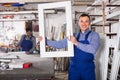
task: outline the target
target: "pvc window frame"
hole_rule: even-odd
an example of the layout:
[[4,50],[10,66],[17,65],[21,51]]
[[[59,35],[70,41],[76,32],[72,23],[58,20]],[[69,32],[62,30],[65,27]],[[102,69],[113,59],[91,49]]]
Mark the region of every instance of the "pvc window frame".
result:
[[38,4],[38,10],[39,24],[40,25],[39,28],[39,35],[42,36],[43,39],[42,40],[40,43],[40,57],[69,57],[74,56],[73,51],[73,45],[68,39],[67,41],[68,45],[67,43],[68,48],[67,46],[67,51],[53,51],[47,52],[45,46],[46,46],[45,43],[46,45],[45,38],[45,18],[44,20],[45,16],[44,18],[45,14],[44,11],[47,9],[59,8],[63,7],[65,10],[65,14],[66,18],[65,16],[66,24],[66,36],[68,36],[72,35],[73,31],[72,26],[72,18],[71,5],[71,1],[65,1],[61,2],[57,2],[51,3]]

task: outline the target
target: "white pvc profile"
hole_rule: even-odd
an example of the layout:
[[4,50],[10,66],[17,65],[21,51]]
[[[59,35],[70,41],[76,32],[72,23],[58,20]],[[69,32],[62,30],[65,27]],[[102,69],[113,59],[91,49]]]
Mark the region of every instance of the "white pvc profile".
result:
[[[49,3],[41,4],[38,5],[38,9],[39,23],[40,27],[39,28],[39,35],[43,37],[43,39],[40,43],[40,56],[43,57],[66,57],[73,56],[73,44],[69,41],[66,42],[68,43],[67,46],[68,44],[67,51],[46,51],[45,45],[46,47],[45,43],[46,45],[45,38],[45,16],[44,12],[46,9],[61,8],[61,7],[65,9],[65,14],[66,18],[65,16],[66,22],[66,35],[68,36],[72,35],[73,32],[72,27],[72,18],[71,5],[71,1],[64,1],[62,2]],[[59,21],[57,20],[55,23],[56,23]]]

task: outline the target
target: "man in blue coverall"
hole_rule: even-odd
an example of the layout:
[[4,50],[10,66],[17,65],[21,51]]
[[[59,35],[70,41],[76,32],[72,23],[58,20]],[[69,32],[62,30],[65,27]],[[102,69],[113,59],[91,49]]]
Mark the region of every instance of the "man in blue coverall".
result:
[[24,29],[26,30],[26,34],[24,34],[22,35],[20,40],[17,46],[20,46],[21,50],[26,52],[28,54],[33,53],[34,49],[35,51],[36,44],[36,40],[35,36],[32,35],[32,30],[33,29],[29,28]]
[[[96,80],[95,77],[95,71],[94,56],[96,53],[100,45],[100,39],[99,34],[90,30],[89,31],[90,23],[90,16],[88,14],[82,13],[84,14],[80,15],[78,23],[80,28],[80,32],[76,33],[75,34],[74,36],[70,36],[70,38],[66,38],[62,40],[58,41],[56,41],[46,40],[47,45],[55,48],[63,48],[67,47],[67,39],[73,43],[74,45],[74,57],[72,57],[70,58],[70,62],[68,74],[68,80]],[[41,35],[38,39],[39,39],[40,42],[42,39]]]

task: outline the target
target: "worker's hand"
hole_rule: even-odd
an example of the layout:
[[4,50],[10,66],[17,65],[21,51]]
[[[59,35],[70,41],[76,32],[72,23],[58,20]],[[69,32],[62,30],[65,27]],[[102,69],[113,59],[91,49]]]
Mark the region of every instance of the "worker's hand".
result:
[[42,36],[39,36],[38,39],[39,42],[42,41]]
[[27,54],[30,54],[30,52],[28,51],[24,52]]
[[75,45],[78,45],[78,42],[74,36],[70,36],[66,38],[70,41]]
[[21,46],[16,46],[15,45],[16,49],[21,49]]

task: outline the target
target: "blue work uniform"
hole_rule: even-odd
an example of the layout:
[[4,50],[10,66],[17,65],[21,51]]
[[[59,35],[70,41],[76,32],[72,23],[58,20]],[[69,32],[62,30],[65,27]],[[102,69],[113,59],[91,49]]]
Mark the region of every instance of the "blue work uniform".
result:
[[[93,32],[88,29],[83,33],[79,32],[80,33],[77,33],[74,35],[76,38],[78,42],[78,45],[75,46],[74,44],[74,57],[71,57],[70,60],[69,70],[68,73],[69,71],[68,76],[68,80],[95,80],[95,71],[94,56],[98,49],[100,45],[100,39],[99,35],[95,32]],[[65,38],[65,39],[57,41],[55,41],[47,40],[47,45],[48,45],[55,48],[63,48],[67,47],[67,38]]]
[[32,49],[33,46],[32,37],[31,35],[29,39],[26,39],[26,36],[24,36],[22,41],[20,45],[22,49],[22,51],[30,51],[28,50]]
[[[74,57],[71,57],[69,71],[69,79],[67,80],[95,80],[95,69],[94,71],[95,67],[94,62],[93,63],[94,57],[94,55],[90,53],[83,51],[79,49],[75,46],[74,47]],[[86,35],[85,38],[85,40],[80,40],[82,41],[79,40],[80,34],[81,33],[78,34],[77,41],[84,44],[89,44],[88,37],[91,32],[90,30]]]

